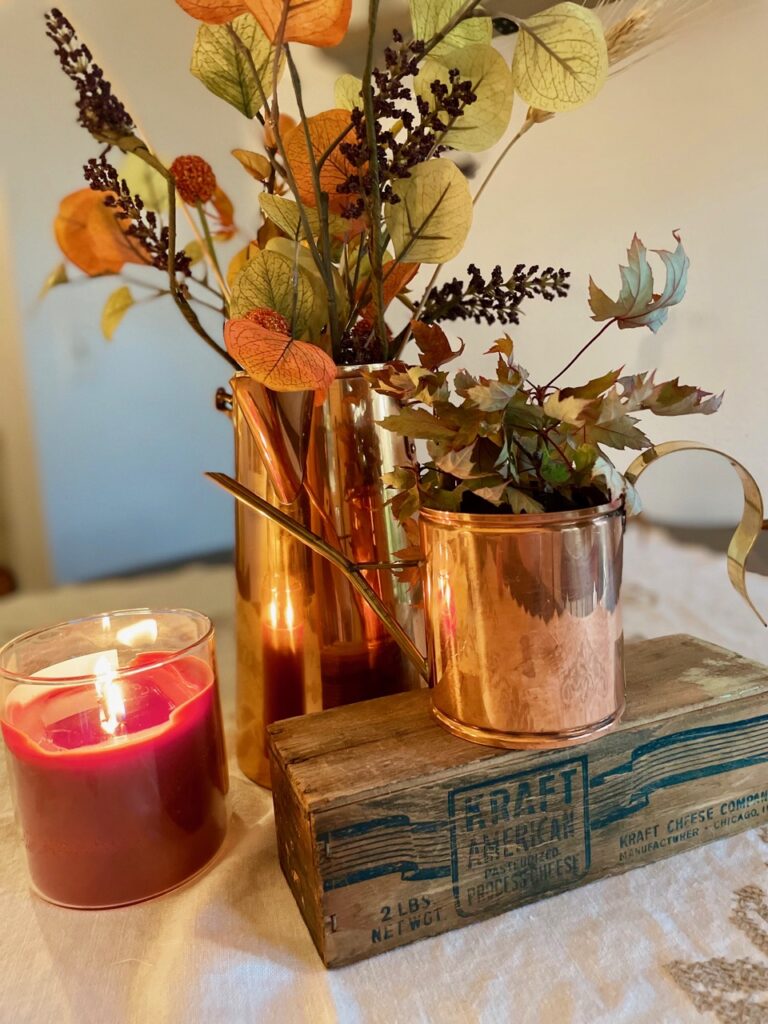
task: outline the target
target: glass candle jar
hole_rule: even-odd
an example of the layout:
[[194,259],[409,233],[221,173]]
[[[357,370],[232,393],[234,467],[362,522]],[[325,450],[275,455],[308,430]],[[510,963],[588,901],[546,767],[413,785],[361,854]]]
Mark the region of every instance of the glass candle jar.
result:
[[16,814],[25,844],[32,886],[46,901],[77,908],[111,907],[139,901],[174,888],[200,871],[219,850],[226,832],[228,779],[215,665],[213,626],[207,617],[191,610],[137,610],[111,612],[27,633],[0,648],[0,720]]

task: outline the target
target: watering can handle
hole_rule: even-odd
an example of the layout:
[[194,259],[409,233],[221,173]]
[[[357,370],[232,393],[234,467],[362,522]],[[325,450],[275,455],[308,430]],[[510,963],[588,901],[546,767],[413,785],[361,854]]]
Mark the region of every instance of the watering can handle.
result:
[[764,504],[758,484],[746,468],[728,454],[702,443],[691,441],[670,441],[652,447],[646,450],[632,462],[624,474],[629,483],[633,485],[648,466],[669,454],[685,451],[698,450],[713,453],[727,460],[735,470],[741,481],[744,495],[744,508],[740,522],[730,542],[727,554],[728,575],[732,585],[743,598],[764,626],[768,624],[749,597],[746,584],[746,561],[762,530],[768,528],[768,522],[764,518]]
[[204,474],[243,504],[279,525],[298,540],[336,566],[346,577],[357,592],[363,597],[378,616],[393,638],[424,679],[429,683],[429,667],[412,640],[362,574],[362,569],[371,567],[374,563],[358,565],[336,550],[315,534],[264,499],[256,495],[237,481],[223,473],[211,472]]

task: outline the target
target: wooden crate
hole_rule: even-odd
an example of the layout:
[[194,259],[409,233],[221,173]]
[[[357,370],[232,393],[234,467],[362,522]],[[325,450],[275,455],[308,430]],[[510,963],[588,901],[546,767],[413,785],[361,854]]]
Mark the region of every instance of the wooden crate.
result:
[[277,723],[271,730],[272,772],[279,851],[282,867],[325,965],[339,966],[509,910],[522,904],[680,852],[768,821],[768,668],[686,635],[672,636],[627,645],[628,705],[623,723],[612,733],[592,743],[560,751],[502,751],[465,742],[446,733],[430,716],[428,691],[402,694]]

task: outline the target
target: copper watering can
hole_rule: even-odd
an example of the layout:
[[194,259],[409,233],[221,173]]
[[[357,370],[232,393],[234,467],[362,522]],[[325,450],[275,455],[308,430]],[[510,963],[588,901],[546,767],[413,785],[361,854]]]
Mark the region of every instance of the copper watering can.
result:
[[[345,577],[272,520],[237,502],[235,511],[236,745],[238,763],[246,775],[260,784],[270,785],[267,726],[274,721],[419,687],[421,678],[375,613]],[[387,570],[410,539],[390,507],[383,475],[408,462],[412,454],[405,439],[382,428],[378,422],[399,410],[394,398],[374,391],[360,366],[338,367],[336,380],[321,396],[313,392],[276,393],[240,373],[231,378],[229,389],[217,392],[217,407],[228,415],[233,429],[236,478],[243,487],[316,534],[357,565],[367,565],[366,579],[408,634],[418,643],[423,634],[423,614],[406,579]]]
[[[355,563],[296,521],[225,474],[206,474],[244,505],[265,516],[336,567],[379,618],[413,666],[432,688],[433,714],[447,730],[467,740],[499,747],[549,749],[584,742],[611,730],[620,720],[624,705],[624,675],[620,593],[625,515],[622,498],[597,508],[539,515],[471,515],[422,509],[420,516],[428,659],[424,657],[365,577],[367,566]],[[738,461],[701,443],[681,441],[660,444],[635,459],[624,475],[633,484],[650,464],[671,453],[692,450],[709,451],[728,459],[742,482],[745,509],[727,551],[729,580],[765,626],[746,589],[746,560],[765,522],[762,497],[756,481]]]

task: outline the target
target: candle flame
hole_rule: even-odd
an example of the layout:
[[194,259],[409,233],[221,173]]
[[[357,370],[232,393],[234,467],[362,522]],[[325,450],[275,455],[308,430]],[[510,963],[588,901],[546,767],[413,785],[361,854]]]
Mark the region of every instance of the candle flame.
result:
[[100,723],[104,732],[111,736],[115,735],[123,724],[126,714],[126,709],[120,684],[115,681],[115,674],[109,659],[105,657],[100,657],[95,664],[96,680],[95,684],[100,704],[99,711]]

